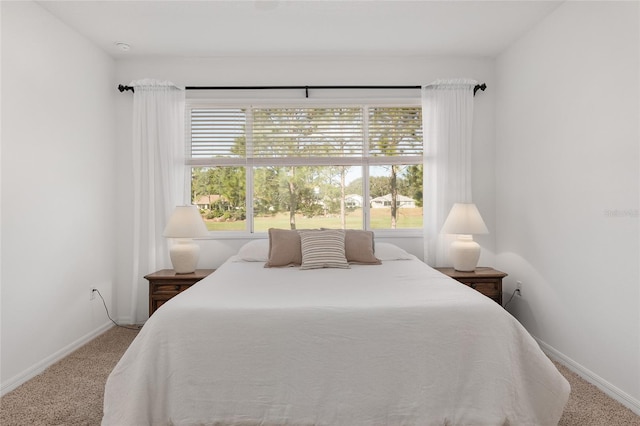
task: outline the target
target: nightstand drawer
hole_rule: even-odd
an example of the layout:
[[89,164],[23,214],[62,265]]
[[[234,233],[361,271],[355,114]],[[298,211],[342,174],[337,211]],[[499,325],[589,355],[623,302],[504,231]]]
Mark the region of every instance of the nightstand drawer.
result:
[[491,297],[496,296],[499,294],[501,286],[495,281],[491,282],[484,282],[480,281],[478,282],[475,281],[471,282],[462,282],[466,285],[478,291],[483,294]]
[[160,284],[156,284],[152,286],[152,295],[159,295],[168,294],[175,295],[191,287],[195,283],[173,282],[163,282]]
[[149,317],[163,304],[175,296],[186,290],[196,283],[215,271],[214,269],[203,269],[187,274],[176,274],[174,270],[164,269],[145,276],[149,283]]
[[441,267],[435,269],[468,286],[474,289],[480,293],[494,300],[498,304],[502,305],[502,280],[507,274],[492,268],[484,267],[479,267],[472,271],[466,272],[462,271],[458,271],[452,268]]

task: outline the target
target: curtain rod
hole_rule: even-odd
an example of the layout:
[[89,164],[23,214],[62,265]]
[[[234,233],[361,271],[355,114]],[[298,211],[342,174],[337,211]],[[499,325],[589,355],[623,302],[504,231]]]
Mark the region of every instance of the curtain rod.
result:
[[[291,89],[300,90],[305,89],[305,97],[309,98],[309,89],[420,89],[423,87],[418,85],[413,86],[407,85],[337,85],[323,85],[317,86],[314,86],[186,86],[184,90],[273,90],[280,89],[291,90]],[[134,92],[134,87],[120,84],[118,87],[119,92],[130,91]],[[485,91],[486,87],[487,87],[485,83],[475,85],[473,92],[474,96],[478,90]]]

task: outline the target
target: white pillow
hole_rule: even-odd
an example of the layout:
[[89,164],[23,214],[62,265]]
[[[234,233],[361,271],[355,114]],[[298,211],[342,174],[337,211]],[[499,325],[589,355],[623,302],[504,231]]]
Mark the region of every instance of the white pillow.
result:
[[376,242],[375,247],[375,257],[382,261],[405,260],[410,260],[415,258],[415,256],[407,252],[399,247],[395,245],[390,243],[386,243]]
[[269,240],[265,239],[257,239],[249,242],[242,246],[238,252],[238,257],[242,260],[250,262],[265,262],[268,260],[269,244]]

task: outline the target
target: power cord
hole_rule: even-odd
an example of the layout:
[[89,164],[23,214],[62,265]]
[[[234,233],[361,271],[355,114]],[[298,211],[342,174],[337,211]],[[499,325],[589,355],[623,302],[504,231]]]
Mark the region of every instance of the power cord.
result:
[[504,308],[506,309],[509,304],[512,300],[515,294],[518,293],[516,294],[520,295],[520,289],[516,288],[513,292],[511,296],[508,301],[504,304]]
[[98,289],[94,288],[92,291],[97,293],[101,299],[105,309],[107,316],[112,323],[119,327],[131,330],[139,331],[142,327],[142,326],[131,327],[118,324],[117,322],[112,319],[110,315],[105,301],[103,297]]

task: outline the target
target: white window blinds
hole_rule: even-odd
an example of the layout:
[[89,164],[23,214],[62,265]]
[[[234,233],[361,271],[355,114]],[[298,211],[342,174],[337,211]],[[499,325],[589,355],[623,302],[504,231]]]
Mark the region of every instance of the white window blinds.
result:
[[389,157],[394,156],[411,157],[422,156],[423,149],[421,107],[369,107],[368,112],[368,126],[369,156],[382,156]]
[[245,108],[192,108],[190,112],[190,157],[194,159],[235,158],[245,158],[246,112]]
[[190,151],[187,156],[189,165],[200,166],[260,164],[281,164],[298,165],[313,164],[336,165],[357,165],[369,163],[404,164],[420,164],[422,160],[422,123],[420,106],[411,106],[265,107],[246,106],[230,108],[189,108],[190,132]]
[[254,158],[273,157],[333,157],[337,156],[348,157],[363,157],[363,129],[362,110],[358,108],[258,108],[253,110],[253,134]]

